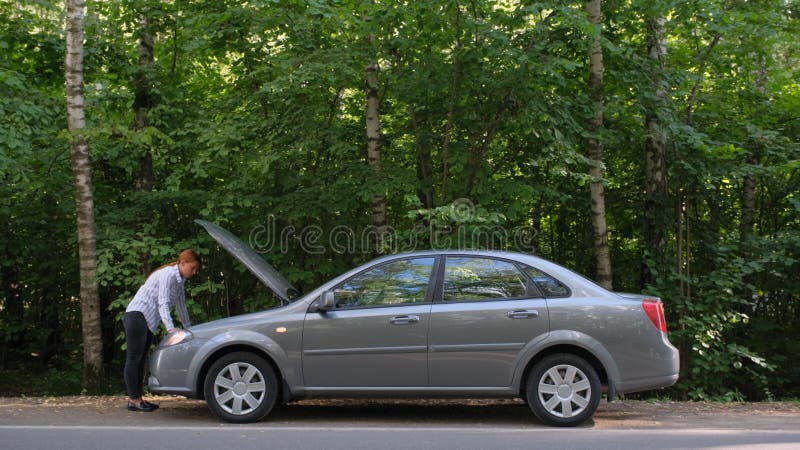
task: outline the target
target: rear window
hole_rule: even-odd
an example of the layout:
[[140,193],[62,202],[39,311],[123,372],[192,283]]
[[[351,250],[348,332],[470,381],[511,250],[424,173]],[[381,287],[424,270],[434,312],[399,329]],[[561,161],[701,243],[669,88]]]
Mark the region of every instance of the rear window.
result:
[[529,267],[525,267],[525,271],[536,285],[542,293],[544,297],[549,298],[566,297],[570,296],[570,289],[562,283],[549,275],[535,268],[527,266]]

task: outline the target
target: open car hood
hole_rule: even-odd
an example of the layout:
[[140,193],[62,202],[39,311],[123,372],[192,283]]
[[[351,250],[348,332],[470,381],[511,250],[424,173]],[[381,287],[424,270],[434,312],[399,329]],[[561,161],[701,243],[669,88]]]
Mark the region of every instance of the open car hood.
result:
[[243,264],[263,283],[268,287],[281,299],[282,303],[286,304],[299,295],[298,291],[278,272],[259,255],[255,250],[240,239],[225,229],[213,223],[198,219],[194,221],[203,227],[222,247]]

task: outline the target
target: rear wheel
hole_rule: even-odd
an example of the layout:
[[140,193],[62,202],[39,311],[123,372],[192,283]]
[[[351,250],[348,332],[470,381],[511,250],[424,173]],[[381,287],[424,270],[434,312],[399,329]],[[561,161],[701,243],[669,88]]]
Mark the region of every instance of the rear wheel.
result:
[[278,378],[272,366],[260,356],[246,352],[235,352],[223,356],[210,367],[204,382],[204,391],[206,402],[211,412],[219,418],[228,422],[245,423],[258,421],[265,417],[273,408],[277,400],[278,388]]
[[557,426],[577,426],[592,417],[598,407],[601,395],[601,384],[596,371],[590,364],[580,357],[569,354],[555,354],[546,357],[537,363],[530,372],[527,381],[526,395],[528,404],[536,416],[545,424]]

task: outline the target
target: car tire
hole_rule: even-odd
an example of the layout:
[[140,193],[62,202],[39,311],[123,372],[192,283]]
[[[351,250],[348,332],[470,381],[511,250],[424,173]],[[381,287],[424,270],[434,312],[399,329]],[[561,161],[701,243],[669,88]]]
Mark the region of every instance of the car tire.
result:
[[590,364],[580,357],[570,354],[555,354],[546,357],[535,364],[528,376],[526,393],[527,403],[537,418],[547,425],[567,427],[579,425],[592,417],[598,406],[602,393],[600,380],[595,369]]
[[259,421],[271,412],[277,401],[279,381],[274,368],[263,358],[250,352],[234,352],[223,356],[211,365],[204,381],[204,394],[207,405],[213,414],[219,418],[228,422],[239,423],[247,423]]

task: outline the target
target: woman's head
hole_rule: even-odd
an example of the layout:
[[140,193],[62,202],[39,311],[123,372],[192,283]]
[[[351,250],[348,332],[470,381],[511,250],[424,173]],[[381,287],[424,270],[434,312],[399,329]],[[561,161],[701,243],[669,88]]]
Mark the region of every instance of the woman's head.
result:
[[200,258],[192,249],[188,249],[181,252],[179,255],[177,263],[180,274],[184,279],[190,278],[198,272],[201,266]]

